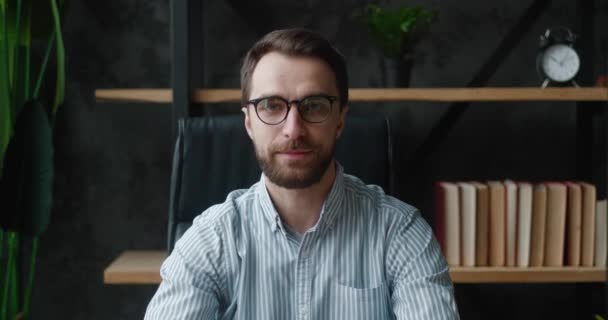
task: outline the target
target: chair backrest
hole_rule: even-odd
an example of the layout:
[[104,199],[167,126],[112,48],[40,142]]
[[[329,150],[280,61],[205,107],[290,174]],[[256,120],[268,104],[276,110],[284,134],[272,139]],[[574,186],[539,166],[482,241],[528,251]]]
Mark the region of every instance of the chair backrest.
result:
[[[255,158],[253,147],[244,127],[244,115],[225,115],[183,119],[179,120],[179,127],[173,160],[170,197],[168,241],[168,251],[172,250],[174,244],[191,225],[193,218],[212,205],[223,202],[228,193],[236,189],[247,188],[259,180],[261,171]],[[379,185],[389,194],[394,194],[393,145],[390,124],[387,118],[382,116],[356,116],[347,114],[345,129],[337,143],[335,157],[344,168],[345,173],[355,175],[366,183]]]

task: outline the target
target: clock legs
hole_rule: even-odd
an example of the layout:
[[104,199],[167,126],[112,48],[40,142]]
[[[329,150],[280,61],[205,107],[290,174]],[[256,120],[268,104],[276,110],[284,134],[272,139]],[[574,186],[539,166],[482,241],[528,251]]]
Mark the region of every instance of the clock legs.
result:
[[547,87],[550,82],[550,80],[549,79],[545,79],[541,86],[542,89],[543,87],[543,89]]
[[[547,87],[550,83],[551,81],[549,79],[545,79],[542,84],[541,87],[543,89]],[[572,80],[570,81],[575,88],[580,88],[580,87],[576,81],[574,80]]]

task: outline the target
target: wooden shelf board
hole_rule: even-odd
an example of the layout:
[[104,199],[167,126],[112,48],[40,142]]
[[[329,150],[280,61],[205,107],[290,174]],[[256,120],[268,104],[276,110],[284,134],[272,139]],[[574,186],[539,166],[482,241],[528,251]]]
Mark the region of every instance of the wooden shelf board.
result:
[[[548,283],[589,282],[605,282],[607,278],[607,272],[605,268],[574,267],[549,267],[527,268],[501,267],[450,267],[450,274],[454,283]],[[159,284],[161,280],[159,272],[162,263],[167,255],[165,251],[125,251],[104,270],[104,283],[109,284]]]
[[168,254],[164,251],[125,251],[104,270],[104,284],[159,284],[161,280],[159,271],[162,263]]
[[[600,87],[570,88],[548,88],[544,89],[528,87],[506,87],[502,88],[350,88],[349,93],[349,100],[353,102],[406,101],[452,102],[465,101],[589,101],[608,101],[608,88]],[[172,103],[172,90],[167,88],[158,89],[96,89],[95,96],[98,101],[148,102],[151,103]],[[192,101],[198,103],[240,103],[241,94],[240,89],[197,89],[192,92]]]
[[95,97],[98,102],[107,101],[134,102],[170,103],[172,102],[172,89],[167,89],[160,88],[156,89],[95,89]]
[[607,278],[607,272],[606,268],[589,267],[565,267],[528,267],[524,268],[516,267],[450,267],[450,274],[454,283],[563,283],[598,282],[605,282]]

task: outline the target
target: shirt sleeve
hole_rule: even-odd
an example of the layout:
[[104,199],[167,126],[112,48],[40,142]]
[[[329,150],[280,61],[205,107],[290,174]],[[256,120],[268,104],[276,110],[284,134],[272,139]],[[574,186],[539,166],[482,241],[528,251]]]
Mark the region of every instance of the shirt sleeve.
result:
[[220,310],[224,285],[222,273],[223,268],[222,245],[220,234],[217,229],[208,226],[200,220],[200,216],[195,219],[192,227],[187,230],[177,243],[172,253],[163,263],[160,272],[162,281],[148,305],[144,319],[148,320],[183,319],[218,319]]
[[396,319],[402,320],[425,319],[459,319],[452,282],[449,275],[448,267],[430,227],[417,211],[393,224],[386,257],[387,277],[390,284],[392,305]]

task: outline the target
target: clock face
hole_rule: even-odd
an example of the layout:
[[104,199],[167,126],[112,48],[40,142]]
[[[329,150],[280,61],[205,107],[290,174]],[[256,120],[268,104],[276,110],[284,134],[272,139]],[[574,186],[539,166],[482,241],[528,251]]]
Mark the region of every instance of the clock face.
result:
[[580,63],[579,56],[573,48],[564,44],[556,44],[546,49],[542,57],[541,63],[542,69],[546,76],[551,80],[557,82],[565,82],[574,78],[580,67]]

